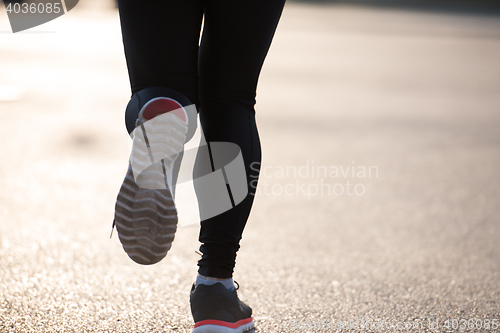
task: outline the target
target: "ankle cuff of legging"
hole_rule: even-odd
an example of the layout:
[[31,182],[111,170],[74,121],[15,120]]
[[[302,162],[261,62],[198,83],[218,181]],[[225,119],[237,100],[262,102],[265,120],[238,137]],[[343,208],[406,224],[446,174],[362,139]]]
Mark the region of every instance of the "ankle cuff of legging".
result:
[[198,265],[199,266],[198,273],[204,276],[220,278],[230,278],[232,277],[235,264],[235,255],[234,259],[226,258],[218,256],[213,255],[209,255],[204,253],[201,259],[199,260]]

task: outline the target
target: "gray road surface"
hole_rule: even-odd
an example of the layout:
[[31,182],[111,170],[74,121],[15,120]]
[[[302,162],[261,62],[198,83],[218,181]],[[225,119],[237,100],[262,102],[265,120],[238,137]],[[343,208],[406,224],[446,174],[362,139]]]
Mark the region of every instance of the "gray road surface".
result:
[[[446,319],[500,319],[500,18],[350,7],[288,4],[260,80],[257,110],[263,148],[263,167],[260,190],[242,242],[234,278],[241,284],[240,296],[254,308],[258,332],[333,332],[341,329],[313,327],[315,321],[372,321],[389,325],[411,321],[418,331],[444,332]],[[15,101],[0,101],[0,332],[190,332],[192,326],[187,297],[196,273],[197,228],[180,228],[170,254],[161,263],[147,268],[134,264],[122,250],[116,234],[109,240],[115,198],[125,172],[129,150],[122,113],[130,95],[117,14],[111,10],[93,11],[83,8],[26,33],[11,35],[5,13],[0,10],[0,93]],[[366,332],[401,330],[360,327],[357,331]],[[438,330],[428,330],[428,322],[439,323]],[[465,331],[493,331],[468,327]]]

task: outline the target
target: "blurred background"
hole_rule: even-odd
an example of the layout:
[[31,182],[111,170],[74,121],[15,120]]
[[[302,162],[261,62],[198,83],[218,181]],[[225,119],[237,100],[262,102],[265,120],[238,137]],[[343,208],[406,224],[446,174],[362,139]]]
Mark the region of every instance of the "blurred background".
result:
[[[439,320],[439,331],[445,331],[445,320],[477,319],[475,326],[500,317],[500,205],[500,16],[497,1],[371,1],[288,1],[260,79],[256,110],[263,148],[263,171],[260,187],[238,257],[235,278],[241,285],[240,297],[253,307],[258,332],[317,332],[312,323],[326,320],[422,323],[421,332],[428,331],[428,322]],[[126,170],[129,147],[123,116],[130,92],[117,11],[113,1],[83,0],[68,14],[30,30],[12,34],[4,6],[0,8],[0,332],[192,332],[188,295],[196,274],[198,226],[179,228],[172,250],[160,264],[149,267],[135,265],[123,251],[116,234],[109,240],[116,196]]]

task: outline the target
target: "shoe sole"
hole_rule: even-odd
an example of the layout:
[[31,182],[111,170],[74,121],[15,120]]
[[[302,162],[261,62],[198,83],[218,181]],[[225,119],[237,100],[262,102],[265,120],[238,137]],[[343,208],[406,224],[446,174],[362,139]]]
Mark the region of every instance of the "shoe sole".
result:
[[[218,322],[221,324],[211,324],[209,323],[201,325],[195,328],[191,333],[241,333],[248,332],[254,329],[254,323],[252,318],[250,322],[241,324],[237,328],[232,326],[236,326],[240,323],[238,322],[234,324],[230,323],[226,323],[218,321],[212,321],[214,322]],[[244,322],[247,320],[243,320],[239,322]],[[213,322],[208,320],[205,322]]]
[[[178,219],[172,192],[172,171],[174,163],[183,149],[187,130],[187,114],[180,104],[175,101],[165,98],[157,98],[150,101],[142,108],[133,137],[133,145],[128,170],[117,197],[114,221],[120,241],[125,251],[130,258],[137,263],[145,265],[155,264],[164,258],[172,245],[177,227]],[[172,111],[172,101],[176,103],[178,107]]]

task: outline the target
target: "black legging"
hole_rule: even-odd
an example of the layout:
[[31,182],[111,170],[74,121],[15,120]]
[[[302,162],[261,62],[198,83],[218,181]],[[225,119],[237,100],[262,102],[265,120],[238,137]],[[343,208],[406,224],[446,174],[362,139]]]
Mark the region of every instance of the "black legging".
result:
[[[261,151],[254,110],[256,91],[259,74],[270,45],[284,5],[285,0],[143,0],[139,1],[118,0],[128,70],[133,94],[150,87],[168,87],[183,94],[198,107],[201,125],[207,142],[231,142],[240,146],[244,160],[249,184],[258,177],[256,165],[260,165]],[[249,185],[249,194],[241,203],[225,213],[201,222],[200,237],[202,258],[199,262],[199,273],[206,276],[228,278],[232,276],[240,239],[251,209],[255,188]],[[204,23],[202,39],[198,46],[203,15]]]

